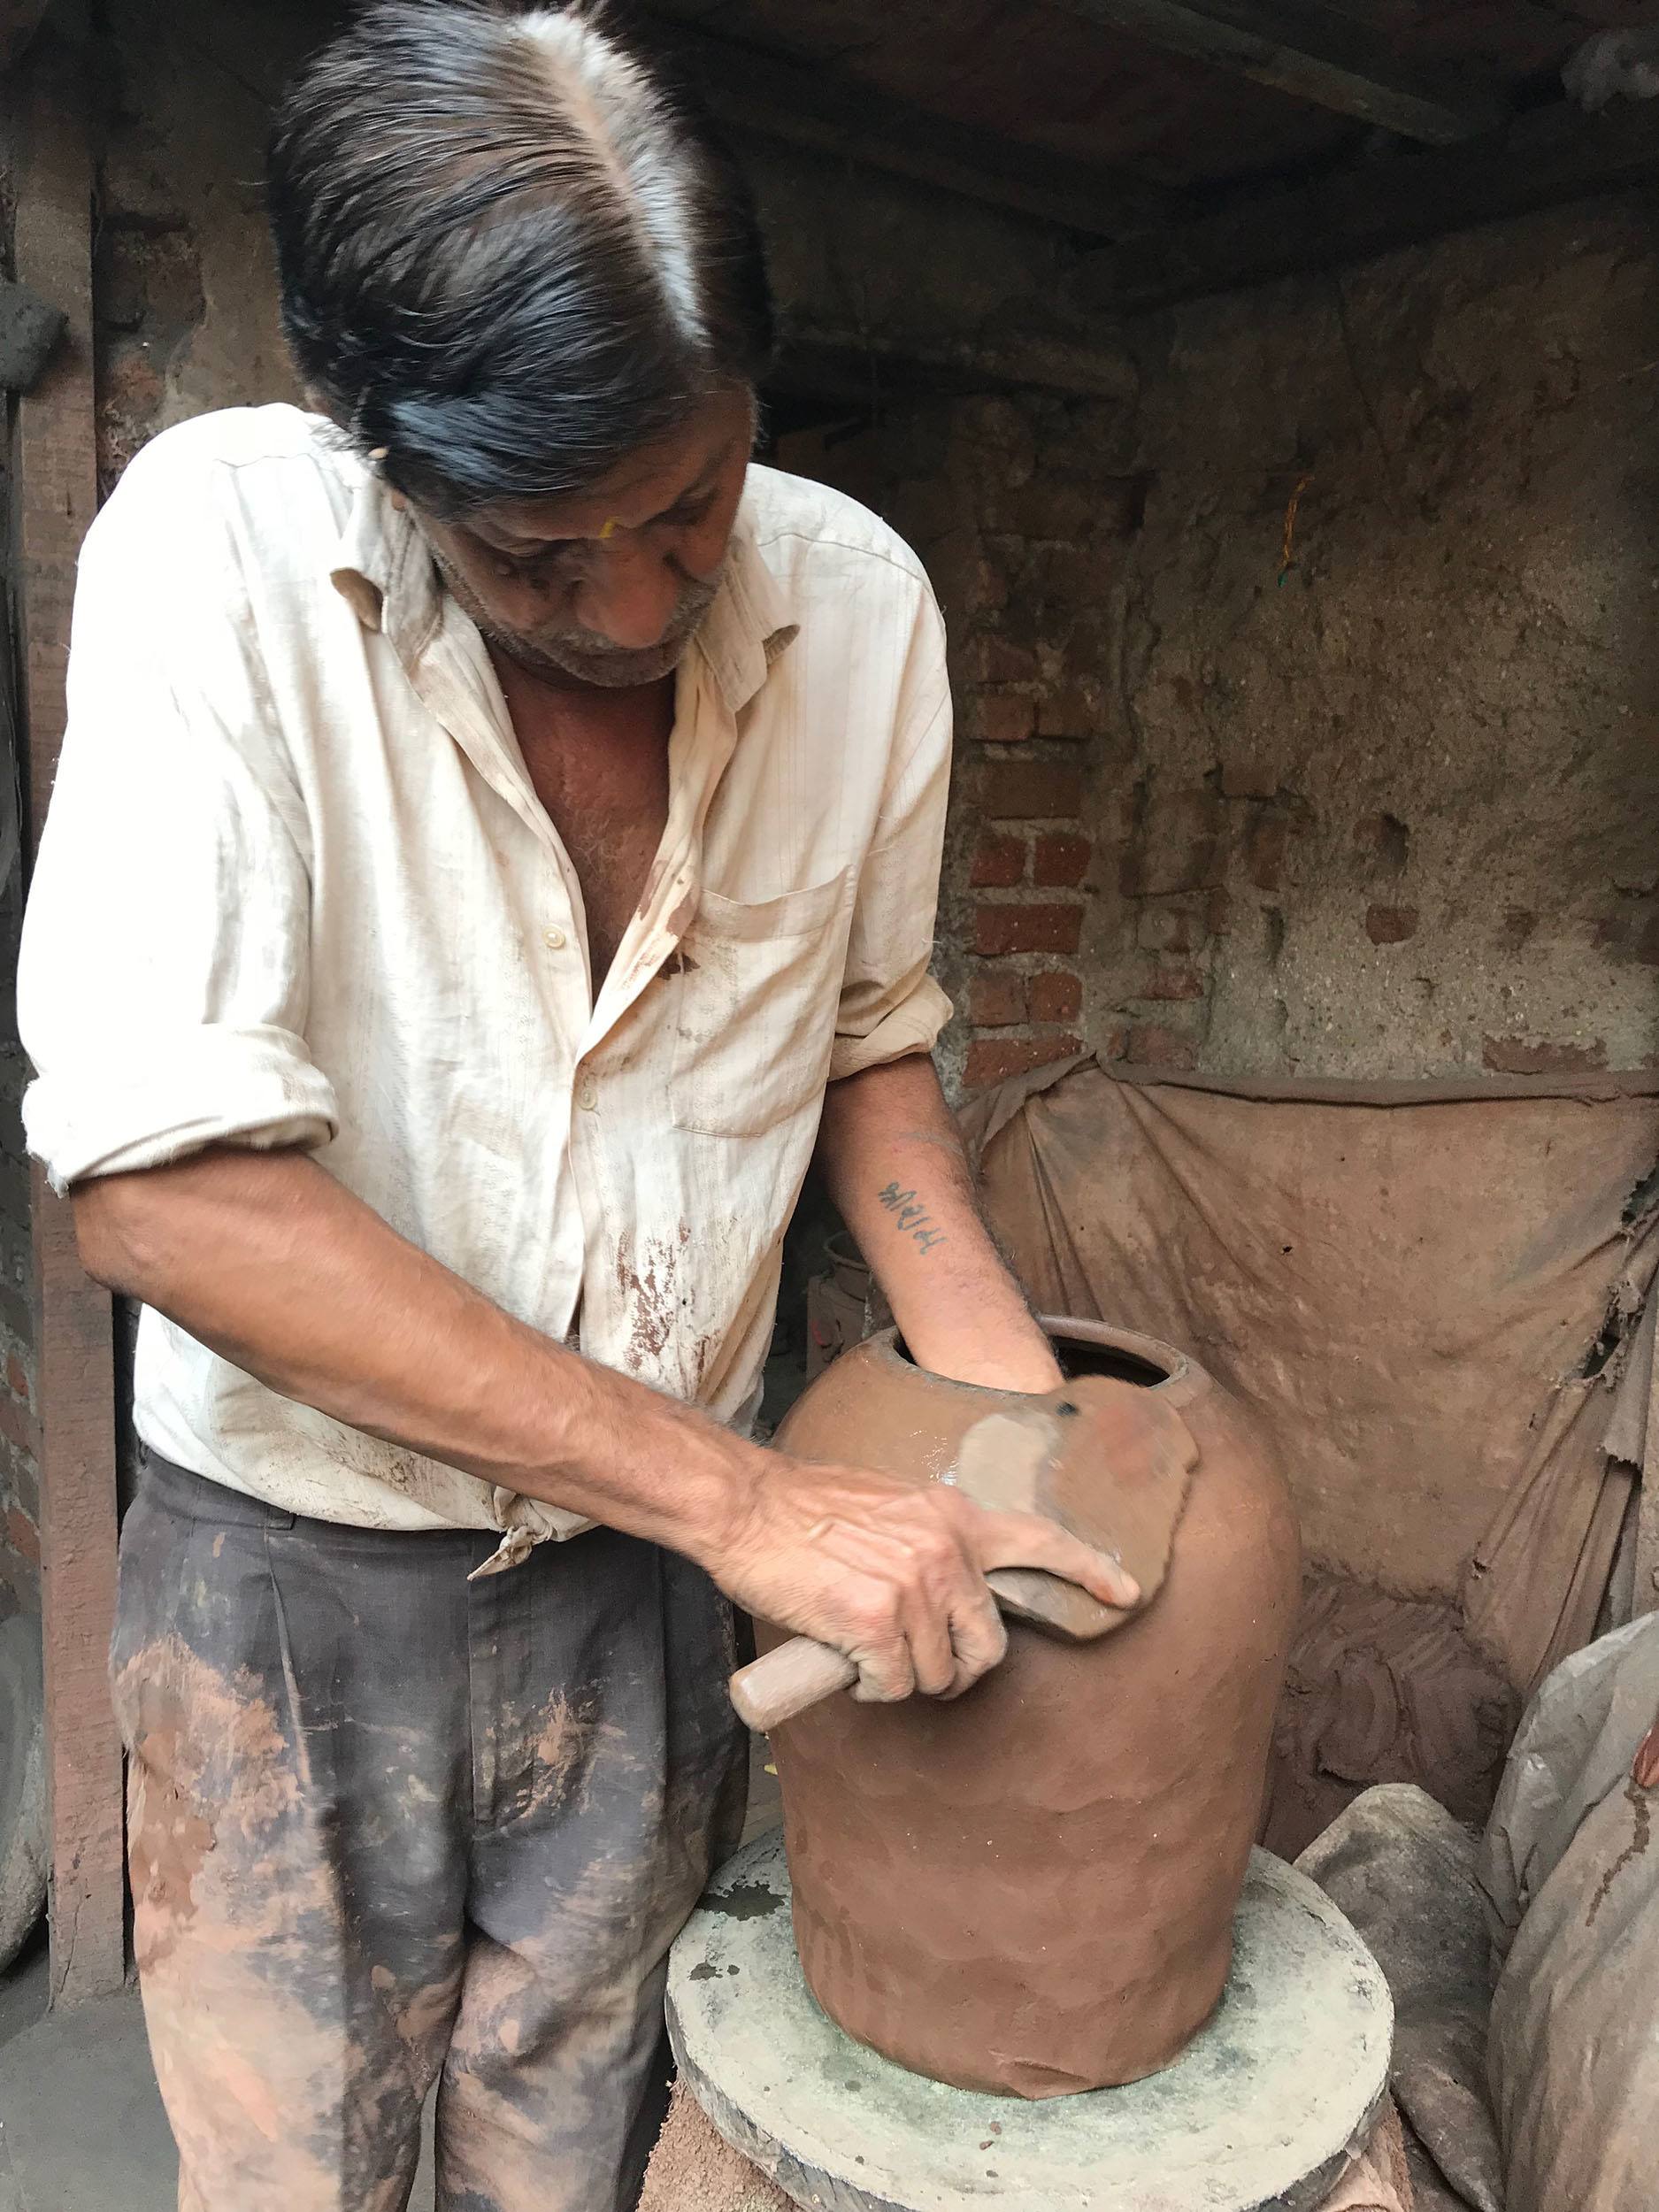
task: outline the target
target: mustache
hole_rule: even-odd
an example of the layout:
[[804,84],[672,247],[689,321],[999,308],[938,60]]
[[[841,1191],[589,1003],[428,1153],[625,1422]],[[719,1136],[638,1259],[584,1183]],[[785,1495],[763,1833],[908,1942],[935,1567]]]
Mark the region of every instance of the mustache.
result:
[[620,663],[650,656],[688,639],[703,623],[718,595],[724,572],[710,580],[697,580],[687,587],[660,638],[646,648],[624,647],[580,628],[538,631],[533,634],[534,642],[544,649],[565,649],[591,661]]

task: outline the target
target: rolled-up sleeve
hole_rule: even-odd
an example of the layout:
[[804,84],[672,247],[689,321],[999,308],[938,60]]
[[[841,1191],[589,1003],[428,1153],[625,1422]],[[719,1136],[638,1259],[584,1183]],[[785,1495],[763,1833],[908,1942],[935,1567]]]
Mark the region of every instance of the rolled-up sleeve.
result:
[[828,1079],[833,1081],[931,1048],[952,1012],[949,999],[930,974],[949,789],[952,731],[942,623],[932,593],[922,586],[909,644],[881,815],[861,869]]
[[151,490],[142,456],[90,532],[80,562],[68,674],[68,728],[28,901],[19,972],[19,1033],[37,1073],[23,1101],[27,1140],[59,1189],[88,1177],[158,1165],[211,1144],[320,1146],[337,1131],[334,1092],[304,1046],[309,995],[311,887],[304,814],[265,676],[231,523],[216,521],[211,486],[187,509]]

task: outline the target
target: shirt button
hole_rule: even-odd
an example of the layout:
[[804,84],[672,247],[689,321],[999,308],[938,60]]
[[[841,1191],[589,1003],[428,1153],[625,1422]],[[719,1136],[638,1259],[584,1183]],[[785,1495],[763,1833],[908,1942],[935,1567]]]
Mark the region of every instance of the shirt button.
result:
[[564,948],[566,942],[565,933],[556,926],[548,927],[544,932],[544,942],[549,949],[556,951]]
[[577,1094],[577,1102],[580,1109],[588,1111],[595,1111],[597,1102],[597,1088],[593,1078],[584,1076],[580,1082]]

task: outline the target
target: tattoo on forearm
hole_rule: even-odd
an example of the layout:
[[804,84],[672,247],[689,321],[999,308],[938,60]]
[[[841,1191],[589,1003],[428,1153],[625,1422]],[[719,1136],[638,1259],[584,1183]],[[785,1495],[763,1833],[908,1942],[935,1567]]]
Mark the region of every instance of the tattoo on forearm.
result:
[[924,1254],[948,1240],[944,1231],[933,1224],[931,1216],[914,1189],[902,1189],[895,1179],[878,1192],[879,1202],[894,1217],[899,1232],[909,1236]]

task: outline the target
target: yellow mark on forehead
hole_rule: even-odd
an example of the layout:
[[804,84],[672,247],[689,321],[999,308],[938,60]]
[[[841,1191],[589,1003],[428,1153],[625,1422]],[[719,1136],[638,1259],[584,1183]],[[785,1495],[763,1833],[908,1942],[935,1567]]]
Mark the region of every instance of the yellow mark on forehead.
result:
[[620,518],[613,516],[606,520],[598,534],[600,541],[607,541],[614,533],[625,526]]

